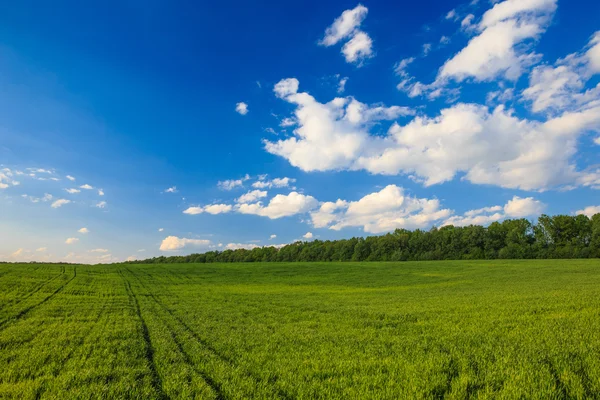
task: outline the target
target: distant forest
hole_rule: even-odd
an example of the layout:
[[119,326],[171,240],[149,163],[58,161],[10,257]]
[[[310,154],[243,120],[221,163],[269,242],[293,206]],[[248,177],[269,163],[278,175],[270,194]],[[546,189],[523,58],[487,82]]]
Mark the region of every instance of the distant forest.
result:
[[553,216],[542,215],[535,224],[525,219],[506,220],[502,222],[495,222],[487,227],[474,225],[463,227],[445,226],[441,228],[433,228],[427,231],[398,229],[392,233],[381,236],[361,237],[343,240],[298,242],[281,247],[260,247],[249,250],[244,249],[206,252],[202,254],[193,254],[186,256],[157,257],[145,260],[132,261],[129,263],[195,263],[268,262],[353,261],[400,261],[447,260],[521,259],[600,258],[600,213],[590,218],[584,215],[572,216],[559,215]]

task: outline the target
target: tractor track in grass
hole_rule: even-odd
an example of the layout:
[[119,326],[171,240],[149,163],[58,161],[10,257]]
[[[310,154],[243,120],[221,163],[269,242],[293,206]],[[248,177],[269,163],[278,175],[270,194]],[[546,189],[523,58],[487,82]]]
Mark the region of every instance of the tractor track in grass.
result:
[[175,344],[179,352],[183,358],[186,364],[191,368],[202,378],[215,394],[217,400],[225,400],[227,399],[223,392],[220,384],[213,379],[205,372],[198,368],[191,358],[189,354],[183,347],[183,343],[178,339],[177,335],[165,318],[158,313],[154,313],[160,320],[167,329],[171,338]]
[[[195,340],[199,344],[206,350],[215,356],[217,359],[235,369],[238,369],[257,384],[265,381],[266,380],[240,366],[237,362],[223,354],[211,345],[208,341],[201,337],[184,321],[173,312],[151,292],[141,279],[128,268],[126,268],[129,274],[136,278],[140,285],[146,289],[150,298],[160,307]],[[282,389],[269,382],[269,384],[275,394],[280,398],[286,400],[292,400],[294,397]]]
[[0,307],[0,311],[6,308],[11,306],[15,306],[26,300],[38,292],[44,287],[51,282],[65,274],[64,273],[64,267],[59,274],[52,277],[42,282],[35,287],[32,291],[27,293],[23,297],[17,298],[14,302],[5,304]]
[[[91,322],[89,327],[81,337],[78,342],[77,346],[71,346],[70,351],[62,357],[60,368],[53,372],[53,378],[55,379],[59,376],[66,366],[67,361],[69,361],[78,350],[82,344],[86,342],[92,334],[99,326],[101,331],[103,328],[103,326],[98,324],[107,307],[108,300],[103,302],[102,306],[99,311],[95,317]],[[41,386],[38,390],[37,394],[37,398],[40,398],[46,390],[46,386]]]
[[140,321],[145,350],[145,357],[149,365],[152,386],[156,392],[159,399],[168,399],[168,397],[164,391],[160,376],[157,371],[156,363],[154,359],[154,349],[149,334],[147,325],[142,315],[138,299],[132,289],[130,283],[120,271],[119,272],[124,281],[124,283],[129,299],[139,320]]
[[65,287],[71,283],[77,276],[77,271],[75,265],[73,271],[73,276],[64,283],[49,295],[39,302],[24,309],[19,312],[15,315],[7,318],[0,322],[0,331],[4,330],[7,325],[11,322],[14,322],[19,320],[28,314],[35,309],[41,306],[49,301],[65,289]]

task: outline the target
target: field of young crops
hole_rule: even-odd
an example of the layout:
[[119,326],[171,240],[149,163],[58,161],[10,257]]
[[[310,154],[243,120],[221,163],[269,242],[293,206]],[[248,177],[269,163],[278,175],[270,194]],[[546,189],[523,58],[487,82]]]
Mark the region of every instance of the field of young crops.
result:
[[230,399],[368,399],[501,398],[578,399],[600,398],[600,264],[599,260],[557,261],[278,264],[61,266],[55,265],[0,265],[0,398],[29,399],[43,398]]

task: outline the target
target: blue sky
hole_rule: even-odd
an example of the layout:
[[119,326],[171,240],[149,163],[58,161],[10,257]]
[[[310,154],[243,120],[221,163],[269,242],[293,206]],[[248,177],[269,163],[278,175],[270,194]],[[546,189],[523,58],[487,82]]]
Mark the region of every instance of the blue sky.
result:
[[0,259],[103,262],[231,248],[286,244],[297,240],[334,239],[443,225],[485,224],[508,218],[535,218],[541,214],[600,213],[600,3],[595,1],[525,0],[402,2],[219,2],[214,4],[124,1],[91,4],[72,1],[5,3],[0,8]]

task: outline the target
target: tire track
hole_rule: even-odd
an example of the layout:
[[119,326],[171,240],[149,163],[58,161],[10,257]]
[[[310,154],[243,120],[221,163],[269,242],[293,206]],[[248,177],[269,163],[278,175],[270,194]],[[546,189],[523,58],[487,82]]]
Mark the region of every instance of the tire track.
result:
[[50,300],[58,294],[63,291],[65,287],[71,283],[77,277],[76,266],[74,266],[74,275],[62,285],[49,295],[41,301],[24,309],[15,315],[4,320],[5,321],[0,321],[0,331],[4,330],[6,326],[11,322],[15,322],[19,320],[28,314],[33,310],[44,304]]
[[119,272],[124,280],[124,284],[130,301],[134,307],[134,309],[140,321],[142,330],[142,336],[145,343],[145,357],[148,362],[151,375],[151,383],[157,394],[159,399],[168,399],[168,397],[164,391],[161,378],[157,371],[156,364],[154,357],[154,350],[146,323],[142,315],[138,300],[131,288],[131,284],[124,276],[120,270]]
[[205,349],[215,356],[217,359],[233,368],[241,370],[245,375],[253,380],[257,384],[266,381],[269,383],[272,389],[279,398],[286,400],[294,399],[294,397],[285,391],[285,390],[273,385],[270,381],[262,379],[252,372],[240,367],[238,363],[226,356],[216,349],[207,341],[201,337],[184,321],[174,313],[159,300],[157,298],[149,289],[137,275],[132,272],[129,268],[125,268],[129,273],[136,278],[139,283],[146,289],[150,298],[160,307],[193,338]]
[[56,279],[57,279],[63,275],[65,273],[61,271],[59,274],[52,277],[44,281],[40,284],[32,291],[25,295],[19,298],[15,301],[11,303],[8,303],[0,307],[0,311],[10,306],[15,306],[19,304],[25,300],[29,298],[38,292],[45,286]]
[[191,358],[188,352],[186,352],[181,341],[177,337],[171,326],[159,313],[154,313],[162,322],[168,331],[169,335],[175,344],[179,352],[182,356],[186,364],[189,366],[202,378],[215,394],[217,400],[225,400],[227,399],[225,395],[222,390],[221,385],[218,383],[207,374],[203,371],[198,368]]

